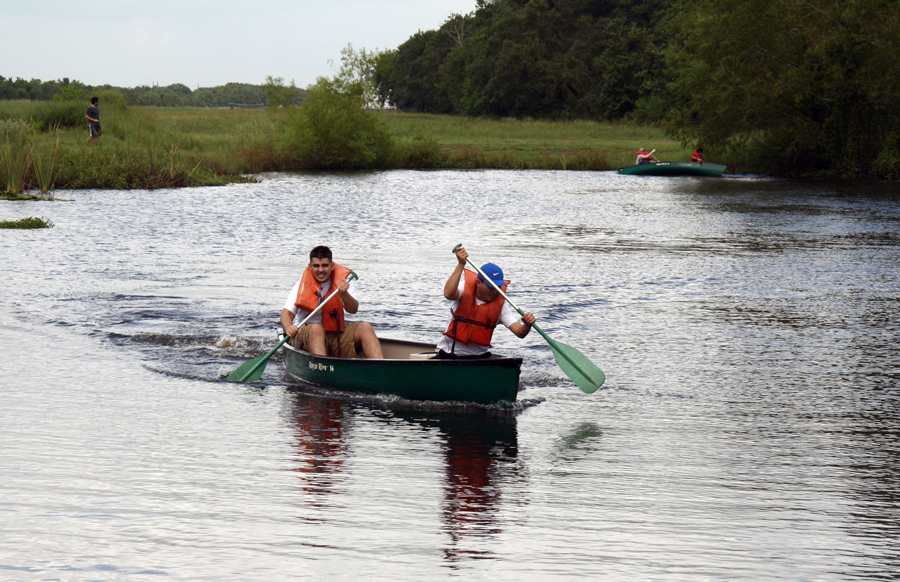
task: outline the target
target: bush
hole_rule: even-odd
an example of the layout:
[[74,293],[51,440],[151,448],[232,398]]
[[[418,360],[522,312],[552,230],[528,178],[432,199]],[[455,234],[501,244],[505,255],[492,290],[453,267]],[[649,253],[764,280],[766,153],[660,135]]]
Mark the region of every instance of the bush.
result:
[[440,146],[436,140],[431,137],[415,136],[414,138],[402,139],[397,143],[396,150],[396,155],[397,165],[404,168],[412,168],[416,169],[435,168],[440,167],[443,163],[443,157]]
[[340,91],[334,82],[321,77],[315,86],[310,87],[306,98],[299,107],[290,112],[285,123],[285,136],[283,142],[287,163],[301,169],[319,169],[342,170],[383,168],[389,166],[394,148],[393,140],[384,123],[371,112],[363,108],[363,100],[360,96]]
[[0,119],[0,144],[8,144],[19,140],[21,136],[31,136],[33,133],[33,128],[28,122],[22,119],[17,119],[12,118],[8,119]]
[[47,132],[55,129],[68,128],[86,127],[88,122],[84,115],[87,108],[86,104],[70,101],[47,101],[37,107],[32,114],[32,120],[37,130],[43,132]]

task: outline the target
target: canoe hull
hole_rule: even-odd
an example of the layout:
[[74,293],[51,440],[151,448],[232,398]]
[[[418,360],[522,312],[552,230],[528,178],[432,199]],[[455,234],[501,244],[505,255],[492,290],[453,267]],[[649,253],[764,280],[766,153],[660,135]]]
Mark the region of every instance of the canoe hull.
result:
[[445,360],[425,359],[427,354],[434,354],[435,344],[402,341],[381,338],[381,344],[386,358],[382,360],[350,359],[316,356],[284,344],[284,367],[289,376],[299,381],[335,389],[374,394],[388,394],[411,400],[450,401],[472,402],[484,404],[516,402],[522,359],[499,356],[476,360]]
[[619,169],[617,173],[629,175],[672,176],[707,176],[714,177],[721,176],[724,172],[727,166],[719,164],[688,162],[661,162],[623,167]]

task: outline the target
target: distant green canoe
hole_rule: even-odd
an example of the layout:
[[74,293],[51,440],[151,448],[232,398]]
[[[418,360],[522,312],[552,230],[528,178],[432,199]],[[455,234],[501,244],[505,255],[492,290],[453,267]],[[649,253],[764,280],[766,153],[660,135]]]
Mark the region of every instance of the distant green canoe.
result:
[[287,373],[296,380],[335,389],[366,393],[394,395],[409,400],[454,401],[482,403],[515,403],[517,396],[522,359],[497,355],[485,359],[465,360],[435,360],[435,344],[379,338],[385,358],[380,360],[339,358],[318,356],[294,348],[288,344],[284,345],[284,366]]
[[726,169],[726,165],[718,164],[690,162],[659,162],[646,164],[623,167],[618,170],[618,174],[635,175],[664,176],[709,176],[714,177],[721,176]]

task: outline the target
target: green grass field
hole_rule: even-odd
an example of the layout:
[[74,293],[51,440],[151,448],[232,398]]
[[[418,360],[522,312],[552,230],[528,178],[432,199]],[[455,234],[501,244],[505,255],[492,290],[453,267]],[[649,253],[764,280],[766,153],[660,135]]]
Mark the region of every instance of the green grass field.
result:
[[689,160],[691,151],[665,135],[661,128],[622,123],[605,123],[589,121],[548,121],[470,118],[444,115],[416,114],[382,111],[379,115],[396,135],[424,135],[433,137],[446,152],[453,152],[477,148],[498,162],[498,167],[522,167],[548,169],[581,169],[572,164],[573,160],[592,156],[603,161],[603,166],[588,169],[609,170],[633,164],[637,148],[657,149],[657,158],[665,160]]
[[[59,143],[59,188],[159,187],[224,183],[240,179],[242,175],[285,168],[286,163],[278,148],[284,110],[128,107],[101,99],[100,107],[103,132],[99,147],[86,147],[87,121],[74,118],[68,126],[34,135],[34,146],[39,149]],[[568,170],[613,170],[633,163],[637,147],[656,148],[659,160],[689,160],[690,150],[665,135],[661,128],[631,124],[584,121],[547,121],[474,118],[377,110],[374,114],[383,121],[390,133],[400,141],[423,137],[437,144],[440,154],[427,166],[445,168],[563,169]],[[0,102],[0,120],[8,118],[31,119],[43,102]],[[405,165],[401,159],[397,167],[422,167]]]

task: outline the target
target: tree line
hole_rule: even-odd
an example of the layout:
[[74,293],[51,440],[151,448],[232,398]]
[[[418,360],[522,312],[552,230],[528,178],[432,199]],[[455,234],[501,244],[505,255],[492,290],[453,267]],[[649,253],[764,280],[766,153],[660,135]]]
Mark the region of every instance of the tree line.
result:
[[402,110],[482,116],[509,116],[514,117],[620,119],[648,105],[651,98],[664,92],[667,79],[662,53],[667,35],[660,24],[673,0],[479,0],[477,10],[467,15],[453,14],[439,29],[418,33],[380,60],[376,80],[380,98]]
[[27,80],[19,78],[13,79],[0,76],[0,100],[31,100],[38,101],[61,100],[83,100],[93,92],[100,91],[111,91],[121,94],[126,105],[169,107],[193,106],[204,107],[226,107],[233,104],[262,105],[267,104],[266,86],[242,83],[229,83],[221,86],[191,89],[185,85],[178,83],[166,86],[141,86],[126,88],[107,85],[91,86],[78,81],[65,78],[58,80],[42,81],[38,79]]
[[664,124],[673,135],[745,170],[797,175],[900,178],[900,107],[896,104],[900,80],[900,13],[894,0],[479,0],[475,12],[451,15],[439,29],[415,33],[402,45],[373,57],[373,81],[379,100],[400,110],[478,116],[501,116],[563,119],[632,120]]

